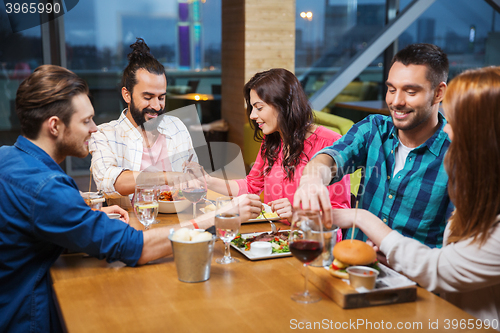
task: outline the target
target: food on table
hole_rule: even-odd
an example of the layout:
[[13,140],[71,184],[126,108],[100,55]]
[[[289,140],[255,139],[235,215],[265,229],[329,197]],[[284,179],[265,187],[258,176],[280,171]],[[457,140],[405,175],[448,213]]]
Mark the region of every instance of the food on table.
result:
[[209,203],[211,204],[205,206],[204,211],[206,213],[210,211],[214,211],[216,210],[216,206],[212,203]]
[[212,238],[212,234],[208,232],[204,231],[203,232],[197,229],[179,228],[181,229],[176,230],[172,236],[172,240],[177,241],[195,242],[202,241],[211,240]]
[[260,214],[256,219],[263,219],[267,218],[268,219],[275,218],[279,216],[276,212],[267,212],[264,210],[262,210],[262,212]]
[[172,240],[177,241],[190,241],[191,237],[190,236],[189,229],[185,228],[181,228],[177,230],[173,233]]
[[212,239],[212,235],[211,233],[204,231],[206,232],[198,232],[191,237],[191,240],[192,242],[207,241]]
[[164,201],[172,201],[185,200],[185,198],[182,192],[183,191],[177,190],[173,191],[162,191],[159,196],[159,200]]
[[257,241],[266,242],[270,242],[272,246],[272,253],[283,253],[290,252],[288,243],[289,231],[279,231],[272,233],[263,233],[256,236],[249,237],[244,239],[241,234],[238,234],[232,242],[236,247],[243,248],[248,252],[251,248],[251,244]]
[[343,240],[335,245],[333,251],[334,260],[330,267],[329,271],[333,276],[344,279],[348,279],[349,276],[346,270],[349,266],[370,265],[377,270],[379,268],[376,264],[376,254],[373,248],[365,242],[358,240]]

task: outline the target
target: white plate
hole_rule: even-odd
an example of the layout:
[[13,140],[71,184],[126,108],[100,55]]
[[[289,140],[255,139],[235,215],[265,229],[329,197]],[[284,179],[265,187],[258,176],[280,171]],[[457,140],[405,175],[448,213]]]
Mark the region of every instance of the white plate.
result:
[[168,201],[166,201],[158,200],[159,206],[159,213],[176,213],[184,211],[187,208],[193,204],[188,200]]
[[[245,251],[245,249],[243,248],[239,248],[236,246],[231,242],[231,246],[238,251],[247,257],[248,259],[253,260],[271,259],[283,257],[287,257],[292,255],[291,252],[278,253],[274,253],[270,255],[255,255],[253,254],[249,251]],[[244,239],[262,234],[268,232],[257,232],[255,233],[248,233],[240,235],[244,238]],[[284,231],[290,231],[288,230],[281,230]]]
[[[246,221],[242,222],[243,223],[263,222],[267,222],[268,220],[273,221],[277,221],[281,219],[279,216],[277,217],[268,218],[267,220],[263,218],[250,219]],[[201,208],[200,211],[204,213],[206,213],[210,211],[214,211],[215,209],[215,205],[211,204],[206,204],[208,205],[204,208]],[[263,204],[264,208],[266,212],[272,212],[271,208],[267,204]],[[207,210],[206,207],[208,206],[212,207]]]

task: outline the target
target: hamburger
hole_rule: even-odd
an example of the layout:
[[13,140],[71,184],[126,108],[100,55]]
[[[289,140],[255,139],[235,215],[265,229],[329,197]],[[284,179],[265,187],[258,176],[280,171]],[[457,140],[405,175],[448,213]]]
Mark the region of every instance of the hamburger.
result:
[[344,279],[348,279],[349,277],[346,269],[350,266],[357,266],[362,265],[371,266],[376,265],[376,253],[372,247],[363,241],[357,240],[343,240],[335,245],[333,251],[334,260],[330,267],[329,271],[333,276]]

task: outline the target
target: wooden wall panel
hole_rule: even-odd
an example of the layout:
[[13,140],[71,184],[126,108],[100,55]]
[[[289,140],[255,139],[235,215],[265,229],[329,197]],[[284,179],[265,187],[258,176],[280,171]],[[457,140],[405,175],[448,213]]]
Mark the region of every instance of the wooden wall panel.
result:
[[247,121],[243,92],[244,85],[255,73],[273,68],[282,67],[294,72],[295,50],[295,0],[222,0],[222,117],[229,122],[229,141],[238,144],[243,150],[243,126]]

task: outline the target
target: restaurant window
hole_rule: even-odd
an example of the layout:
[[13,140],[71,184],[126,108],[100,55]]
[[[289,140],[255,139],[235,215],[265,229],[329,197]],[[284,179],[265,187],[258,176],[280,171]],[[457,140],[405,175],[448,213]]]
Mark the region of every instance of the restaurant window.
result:
[[34,69],[43,63],[41,32],[40,26],[13,33],[6,12],[4,2],[0,2],[0,146],[5,145],[12,145],[20,134],[20,126],[18,118],[15,112],[15,98],[18,87],[23,80],[32,73]]
[[[297,0],[296,5],[296,73],[309,96],[313,95],[317,91],[353,57],[358,51],[362,50],[373,37],[385,26],[385,0],[360,1],[346,0],[309,1],[305,0]],[[354,91],[344,99],[377,99],[379,94],[378,82],[382,82],[382,55],[379,55],[370,66],[366,68],[357,80],[373,84],[364,88],[364,92],[356,95]]]
[[[329,0],[318,2],[303,0],[296,0],[296,73],[309,96],[313,96],[319,89],[354,57],[364,50],[385,25],[386,0]],[[450,79],[466,69],[500,64],[500,15],[485,1],[454,0],[437,0],[404,31],[395,42],[397,51],[411,43],[431,43],[439,46],[447,53],[450,61]],[[384,100],[384,57],[383,53],[376,56],[372,62],[338,95],[332,97],[332,101],[322,110],[350,118],[355,121],[362,119],[368,113],[343,109],[335,106],[340,102],[352,102],[368,100]],[[403,10],[413,1],[409,0],[400,0],[399,11]]]
[[[171,97],[191,92],[210,94],[214,86],[220,86],[221,26],[221,0],[147,0],[143,1],[127,0],[87,0],[79,2],[77,6],[64,16],[64,28],[66,59],[67,67],[86,80],[89,85],[92,103],[95,110],[95,121],[97,125],[117,119],[126,106],[121,98],[120,85],[122,73],[128,62],[127,56],[131,50],[129,46],[139,37],[143,38],[150,48],[153,55],[165,66],[167,74],[167,111],[171,111],[168,102]],[[67,158],[67,172],[71,175],[88,175],[91,156],[84,159]]]
[[[450,63],[450,71],[449,80],[466,69],[495,65],[500,65],[500,15],[485,1],[454,0],[456,1],[437,0],[433,5],[416,20],[399,38],[399,50],[410,43],[432,43],[442,48],[448,55]],[[409,4],[411,0],[401,0],[401,9]]]

